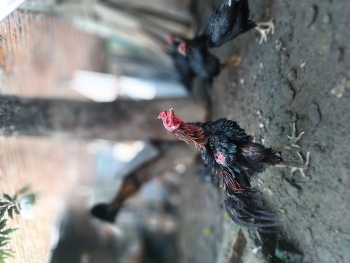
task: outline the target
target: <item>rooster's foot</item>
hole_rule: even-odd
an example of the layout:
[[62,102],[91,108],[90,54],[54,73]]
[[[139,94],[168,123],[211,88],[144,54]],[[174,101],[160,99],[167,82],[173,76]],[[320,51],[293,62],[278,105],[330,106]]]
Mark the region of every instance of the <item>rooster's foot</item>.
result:
[[298,135],[296,135],[296,127],[295,122],[293,122],[292,127],[292,132],[291,136],[287,135],[288,138],[290,142],[290,144],[281,146],[277,148],[274,149],[275,154],[276,153],[280,152],[285,149],[286,149],[290,150],[292,147],[297,148],[302,148],[297,143],[305,133],[304,131],[302,132]]
[[263,22],[259,22],[255,28],[257,30],[258,30],[261,35],[261,37],[259,43],[260,44],[265,41],[266,43],[267,39],[267,36],[270,32],[270,30],[273,35],[274,33],[274,19],[269,20],[271,21]]
[[292,126],[292,132],[291,136],[287,136],[289,139],[291,143],[290,146],[293,147],[297,148],[301,148],[297,143],[305,133],[304,131],[302,132],[298,135],[296,135],[296,128],[295,121]]
[[302,156],[298,151],[297,153],[302,162],[302,164],[300,164],[289,162],[283,162],[275,166],[280,167],[290,167],[291,169],[291,173],[293,174],[296,170],[300,171],[304,178],[305,176],[305,171],[309,168],[310,158],[310,152],[307,152],[306,161],[305,161]]

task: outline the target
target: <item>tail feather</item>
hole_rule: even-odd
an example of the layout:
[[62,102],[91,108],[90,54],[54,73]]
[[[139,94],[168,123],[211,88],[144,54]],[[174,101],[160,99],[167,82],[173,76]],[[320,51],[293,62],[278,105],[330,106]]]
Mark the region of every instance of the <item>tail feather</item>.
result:
[[274,165],[279,164],[282,160],[282,158],[276,154],[273,150],[274,149],[264,147],[264,146],[257,143],[256,143],[251,142],[246,144],[241,147],[242,155],[249,168],[248,172],[247,173],[249,177],[264,170],[266,165]]
[[224,202],[227,211],[232,220],[236,223],[241,226],[252,230],[256,230],[260,232],[273,232],[273,228],[282,224],[282,223],[279,219],[275,217],[274,213],[264,210],[258,209],[253,202],[252,198],[251,193],[235,193],[229,190],[229,196]]

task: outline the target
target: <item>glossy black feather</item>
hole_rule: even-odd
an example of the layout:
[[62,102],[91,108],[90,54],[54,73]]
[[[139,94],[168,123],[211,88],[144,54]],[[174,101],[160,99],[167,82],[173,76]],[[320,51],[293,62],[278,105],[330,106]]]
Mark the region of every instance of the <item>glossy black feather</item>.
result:
[[[271,148],[267,148],[260,144],[252,142],[252,137],[246,134],[244,129],[240,128],[236,122],[223,118],[216,121],[204,123],[190,123],[199,126],[204,130],[205,135],[208,139],[207,144],[203,147],[200,148],[202,158],[207,166],[212,167],[219,173],[228,174],[238,181],[240,185],[246,188],[250,188],[250,177],[257,173],[262,172],[266,165],[275,165],[281,162],[282,158],[274,153]],[[226,180],[230,180],[229,176],[225,176],[223,183],[228,184],[231,182]]]
[[227,212],[233,221],[237,224],[243,227],[261,232],[272,232],[273,227],[283,224],[279,219],[275,217],[274,213],[264,210],[257,208],[253,201],[252,196],[252,192],[242,193],[236,193],[231,190],[227,190],[228,198],[224,202],[225,207]]
[[186,55],[186,59],[187,57],[191,70],[195,73],[202,78],[207,79],[211,81],[213,77],[217,76],[220,73],[223,66],[219,59],[211,53],[205,48],[194,47],[188,49]]
[[[237,193],[231,190],[232,189],[227,189],[227,193],[228,197],[224,202],[225,209],[232,220],[239,225],[243,227],[261,232],[272,232],[274,227],[284,223],[278,219],[275,214],[266,210],[261,209],[256,206],[253,199],[253,195],[255,191],[250,187],[249,190],[241,193]],[[201,178],[203,182],[212,184],[216,186],[219,186],[218,178],[213,172],[212,168],[206,167],[201,169],[197,172],[197,176]]]
[[[189,90],[191,90],[193,79],[196,75],[203,79],[206,87],[211,87],[212,81],[215,76],[219,75],[223,67],[223,65],[217,57],[210,52],[205,48],[194,47],[187,50],[186,56],[185,56],[178,52],[178,49],[180,42],[176,40],[170,45],[167,50],[167,54],[173,59],[174,65],[180,76],[181,81],[185,86]],[[183,41],[187,41],[184,38],[179,38]],[[208,91],[205,92],[208,93]]]
[[233,39],[240,34],[244,33],[255,27],[256,23],[249,19],[249,9],[248,0],[223,0],[222,2],[215,10],[207,21],[204,30],[202,34],[196,38],[188,42],[191,46],[212,47],[217,47]]
[[246,134],[244,129],[240,128],[236,122],[223,118],[216,121],[204,123],[191,123],[200,126],[204,130],[204,134],[208,139],[206,146],[200,148],[202,158],[207,166],[213,167],[226,187],[228,197],[224,203],[226,209],[229,215],[234,222],[243,227],[263,232],[271,232],[273,227],[282,224],[270,211],[258,209],[253,202],[252,195],[254,191],[251,187],[250,181],[250,177],[264,169],[267,164],[274,165],[282,161],[281,157],[277,156],[271,148],[267,148],[260,144],[252,143],[252,137]]

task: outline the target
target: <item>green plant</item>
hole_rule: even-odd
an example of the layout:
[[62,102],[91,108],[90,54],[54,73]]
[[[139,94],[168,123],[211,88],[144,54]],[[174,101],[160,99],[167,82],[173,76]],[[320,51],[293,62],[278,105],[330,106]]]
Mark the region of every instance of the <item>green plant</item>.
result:
[[[4,194],[0,199],[0,263],[5,263],[5,259],[8,257],[12,257],[15,252],[10,249],[3,248],[9,243],[11,238],[8,236],[18,228],[11,228],[7,227],[8,225],[8,219],[13,219],[14,214],[19,214],[22,208],[27,205],[33,205],[36,200],[36,194],[28,192],[30,191],[30,186],[25,186],[14,194],[12,197],[8,194]],[[7,212],[8,218],[4,217]]]

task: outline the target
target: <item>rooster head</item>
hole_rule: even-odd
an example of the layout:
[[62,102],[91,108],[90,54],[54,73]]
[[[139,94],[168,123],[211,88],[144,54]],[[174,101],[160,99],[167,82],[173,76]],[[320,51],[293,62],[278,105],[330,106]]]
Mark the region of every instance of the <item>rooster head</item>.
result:
[[189,46],[186,42],[182,42],[178,47],[178,52],[185,56],[186,56],[187,51],[189,47]]
[[174,115],[174,113],[173,109],[172,109],[161,112],[160,115],[159,113],[158,119],[162,119],[164,127],[170,132],[172,132],[179,128],[180,125],[184,123],[185,122],[178,117],[179,116]]

